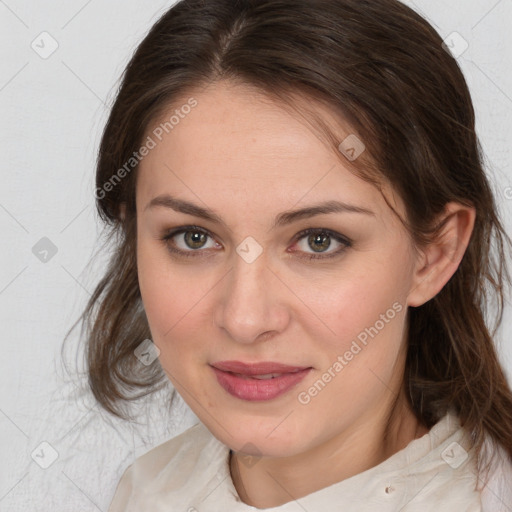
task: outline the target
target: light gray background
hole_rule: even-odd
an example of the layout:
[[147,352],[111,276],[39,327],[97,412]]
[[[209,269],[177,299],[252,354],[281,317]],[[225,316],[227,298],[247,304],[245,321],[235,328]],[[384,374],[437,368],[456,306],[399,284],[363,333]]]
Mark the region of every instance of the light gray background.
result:
[[[94,212],[93,182],[95,155],[102,129],[122,71],[131,54],[153,22],[174,2],[166,1],[100,0],[46,1],[0,0],[1,65],[0,69],[1,147],[0,229],[2,236],[0,259],[0,310],[3,333],[0,367],[0,511],[106,511],[122,471],[136,457],[198,421],[182,401],[169,419],[160,412],[166,391],[140,405],[140,425],[126,425],[101,412],[86,391],[86,376],[69,374],[62,365],[60,351],[65,334],[80,313],[101,274],[106,255],[100,255],[93,266],[87,266],[98,247],[101,228]],[[478,120],[478,130],[488,163],[488,169],[508,232],[512,232],[512,178],[510,151],[512,144],[512,38],[509,23],[512,18],[512,0],[419,0],[406,2],[428,18],[444,38],[457,31],[470,45],[458,59],[472,91]],[[509,297],[503,325],[496,340],[508,375],[512,375],[511,310]],[[31,250],[42,237],[50,238],[58,252],[43,263]],[[73,331],[66,359],[72,365],[79,347],[77,330]],[[47,31],[58,44],[57,50],[45,60],[38,54],[50,50],[52,40],[40,33]],[[58,458],[46,469],[41,468],[54,456]]]

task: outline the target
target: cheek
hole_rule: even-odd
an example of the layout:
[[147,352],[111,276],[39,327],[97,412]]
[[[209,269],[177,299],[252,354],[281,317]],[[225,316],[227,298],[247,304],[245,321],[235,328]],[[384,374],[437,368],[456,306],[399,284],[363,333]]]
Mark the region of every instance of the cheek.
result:
[[[325,281],[322,293],[310,294],[311,307],[329,328],[321,327],[322,336],[310,323],[308,337],[315,341],[315,347],[320,353],[318,378],[329,382],[327,391],[314,398],[319,409],[331,407],[334,396],[340,408],[346,411],[360,412],[371,403],[385,399],[387,387],[382,383],[389,383],[399,372],[406,314],[405,289],[406,277],[402,268],[385,266],[385,270],[374,261],[337,277],[338,283]],[[358,396],[357,407],[353,400]],[[301,387],[300,391],[309,391]],[[339,420],[334,416],[334,423]]]
[[141,242],[138,251],[137,258],[139,286],[143,303],[154,343],[160,349],[162,362],[173,362],[175,354],[199,354],[194,345],[194,339],[203,339],[194,331],[204,331],[206,316],[205,310],[208,293],[216,283],[213,277],[208,277],[208,273],[198,274],[193,265],[189,267],[185,265],[179,269],[173,267],[164,251],[158,251],[149,243]]
[[[280,277],[290,286],[275,290],[281,304],[289,310],[303,341],[301,347],[320,365],[331,366],[341,354],[351,358],[350,366],[356,368],[363,365],[378,369],[392,365],[400,347],[406,307],[404,264],[399,262],[391,267],[391,256],[377,259],[367,252],[365,258],[360,255],[335,272],[321,272],[317,269],[299,273],[285,268]],[[137,256],[140,289],[153,340],[160,350],[162,362],[171,364],[179,358],[184,364],[188,361],[199,361],[205,347],[200,346],[202,340],[207,339],[210,349],[215,343],[214,311],[222,299],[214,288],[221,285],[222,273],[194,263],[172,263],[171,257],[155,241],[140,237]]]
[[[407,277],[400,266],[380,265],[373,261],[367,265],[351,266],[350,270],[333,275],[331,279],[305,280],[297,291],[297,295],[304,298],[305,303],[314,314],[307,317],[312,319],[311,327],[321,325],[322,338],[327,345],[330,353],[342,353],[349,349],[354,340],[359,340],[362,345],[372,339],[385,339],[394,344],[400,344],[406,306],[406,289]],[[316,337],[312,334],[312,340]],[[319,331],[316,336],[318,340]]]
[[[338,284],[324,287],[324,293],[317,293],[309,296],[311,309],[319,312],[318,316],[335,334],[323,326],[322,331],[323,335],[315,334],[313,323],[309,324],[308,338],[315,341],[315,347],[321,354],[321,364],[316,378],[328,383],[323,391],[318,393],[313,389],[318,381],[311,383],[312,388],[302,387],[298,391],[304,393],[298,398],[303,400],[311,398],[313,406],[319,410],[331,410],[333,424],[339,424],[339,410],[348,416],[360,414],[372,403],[376,404],[388,398],[390,383],[400,374],[403,361],[401,351],[404,347],[404,330],[407,310],[405,299],[405,289],[406,277],[400,269],[387,266],[385,272],[373,265],[366,270],[361,269],[341,278]],[[317,388],[324,389],[321,383]],[[333,399],[337,405],[333,407]]]

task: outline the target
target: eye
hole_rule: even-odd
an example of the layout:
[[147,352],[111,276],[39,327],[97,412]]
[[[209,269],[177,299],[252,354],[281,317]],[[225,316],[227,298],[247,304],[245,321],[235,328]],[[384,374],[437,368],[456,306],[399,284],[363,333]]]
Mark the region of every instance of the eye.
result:
[[213,237],[205,230],[196,226],[186,226],[174,230],[165,234],[162,238],[170,252],[176,253],[185,256],[190,256],[194,257],[200,255],[202,249],[206,249],[219,247],[221,246],[212,240],[209,247],[207,244],[208,239]]
[[[341,255],[347,248],[352,246],[352,241],[338,233],[327,229],[317,228],[311,228],[302,231],[296,235],[294,240],[296,245],[300,247],[299,251],[293,250],[290,252],[297,253],[303,253],[306,255],[300,257],[310,260],[315,259],[326,259],[335,257]],[[206,256],[206,249],[218,249],[223,246],[214,241],[209,232],[202,228],[195,226],[184,226],[165,233],[161,238],[171,253],[186,257],[199,257]],[[333,246],[333,240],[337,250],[327,252]],[[210,238],[210,245],[207,244]],[[312,252],[307,251],[312,248]]]
[[[310,228],[299,233],[296,237],[297,244],[306,255],[305,259],[328,259],[342,254],[346,249],[352,245],[352,241],[333,231],[327,229],[315,228]],[[333,240],[338,247],[336,250],[327,252],[333,244]],[[308,249],[312,249],[313,252],[308,252]]]

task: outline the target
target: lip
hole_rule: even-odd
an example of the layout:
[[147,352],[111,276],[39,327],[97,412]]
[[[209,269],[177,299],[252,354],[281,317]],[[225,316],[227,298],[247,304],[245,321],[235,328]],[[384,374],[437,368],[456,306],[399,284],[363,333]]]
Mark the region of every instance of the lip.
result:
[[[287,392],[305,378],[312,368],[301,366],[293,366],[275,362],[246,363],[238,361],[223,361],[210,364],[221,387],[234,397],[248,401],[264,401],[271,400]],[[271,374],[279,372],[280,375],[270,379],[258,379],[253,376]]]

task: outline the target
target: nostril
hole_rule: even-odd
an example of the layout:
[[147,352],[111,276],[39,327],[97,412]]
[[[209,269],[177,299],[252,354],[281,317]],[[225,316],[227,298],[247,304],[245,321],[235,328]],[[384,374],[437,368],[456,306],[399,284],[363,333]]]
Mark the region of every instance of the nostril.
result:
[[258,336],[259,341],[266,341],[274,335],[274,332],[272,331],[267,331],[259,335],[259,338]]

